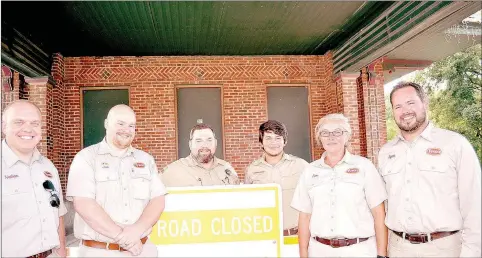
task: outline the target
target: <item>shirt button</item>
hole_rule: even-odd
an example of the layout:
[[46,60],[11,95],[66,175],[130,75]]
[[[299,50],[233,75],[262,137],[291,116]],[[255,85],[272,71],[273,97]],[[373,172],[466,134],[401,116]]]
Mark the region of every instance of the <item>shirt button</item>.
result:
[[411,165],[413,163],[409,162],[408,161],[408,165]]
[[405,182],[409,183],[412,181],[408,180]]
[[126,208],[127,207],[127,203],[125,203]]
[[44,222],[47,220],[45,219],[41,220]]
[[404,199],[407,201],[409,201],[409,198]]
[[124,190],[126,190],[128,189],[124,187]]
[[333,219],[334,217],[332,214],[331,218]]
[[124,222],[127,223],[128,221],[129,220],[125,219]]
[[15,189],[16,194],[18,191],[18,189]]
[[39,201],[39,205],[40,204],[43,202]]
[[408,220],[412,220],[412,218],[410,217],[408,217]]
[[333,230],[335,229],[331,229],[331,232],[335,231]]

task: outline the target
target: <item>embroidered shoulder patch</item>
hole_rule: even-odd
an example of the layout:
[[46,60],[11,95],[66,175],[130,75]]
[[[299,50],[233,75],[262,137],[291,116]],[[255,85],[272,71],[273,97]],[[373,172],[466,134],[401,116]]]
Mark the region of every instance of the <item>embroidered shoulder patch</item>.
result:
[[443,152],[442,151],[440,148],[428,148],[426,151],[427,154],[430,155],[434,156],[439,155]]
[[54,176],[48,171],[44,171],[44,175],[49,178],[52,178]]
[[357,168],[349,168],[347,171],[346,169],[346,173],[352,174],[360,172],[359,171],[359,169]]
[[146,165],[142,162],[136,162],[135,164],[134,162],[134,167],[139,168],[144,168],[145,166]]

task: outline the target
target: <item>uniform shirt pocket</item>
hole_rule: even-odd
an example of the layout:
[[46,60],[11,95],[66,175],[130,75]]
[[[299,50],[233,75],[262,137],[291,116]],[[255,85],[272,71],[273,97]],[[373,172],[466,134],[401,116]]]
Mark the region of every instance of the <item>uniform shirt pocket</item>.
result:
[[269,183],[271,178],[269,177],[269,173],[266,171],[263,170],[259,171],[254,171],[251,176],[253,184],[262,184]]
[[403,177],[405,173],[401,173],[405,167],[401,160],[396,160],[394,157],[385,163],[380,169],[381,175],[386,185],[388,195],[395,195],[399,194],[401,190],[404,183]]
[[110,181],[118,181],[119,177],[118,172],[117,174],[117,169],[109,167],[109,166],[110,165],[105,162],[100,162],[102,163],[97,164],[95,172],[95,178],[96,182],[105,183],[106,183]]
[[2,219],[4,224],[3,228],[11,223],[24,219],[28,219],[34,216],[39,213],[39,211],[33,195],[33,190],[30,184],[26,184],[22,180],[16,179],[9,181],[5,182],[5,178],[2,187],[2,205],[3,215]]
[[134,168],[133,170],[134,172],[131,176],[131,187],[132,197],[135,199],[143,200],[150,199],[150,192],[151,174],[150,174],[148,169],[146,168]]
[[423,191],[433,192],[434,189],[436,193],[450,194],[456,192],[457,188],[457,178],[450,173],[448,165],[444,162],[440,160],[441,161],[421,161],[418,165],[420,172],[419,184],[419,188]]

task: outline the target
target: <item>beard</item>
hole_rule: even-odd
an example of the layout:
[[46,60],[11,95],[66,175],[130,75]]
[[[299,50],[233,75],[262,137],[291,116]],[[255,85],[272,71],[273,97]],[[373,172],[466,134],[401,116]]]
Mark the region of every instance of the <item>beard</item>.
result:
[[[132,135],[128,134],[115,134],[113,139],[113,143],[117,148],[122,149],[128,148],[131,145],[132,141]],[[128,137],[125,137],[126,136]]]
[[404,116],[413,115],[415,118],[415,123],[411,124],[405,123],[403,121],[397,122],[396,120],[396,123],[400,130],[409,133],[413,132],[420,128],[426,121],[426,113],[424,112],[422,112],[420,116],[417,116],[416,113],[412,112],[413,113],[402,115]]
[[[198,150],[197,154],[194,155],[194,158],[200,163],[209,163],[212,159],[213,161],[214,156],[210,149],[204,148]],[[201,151],[205,151],[205,153],[201,153]]]

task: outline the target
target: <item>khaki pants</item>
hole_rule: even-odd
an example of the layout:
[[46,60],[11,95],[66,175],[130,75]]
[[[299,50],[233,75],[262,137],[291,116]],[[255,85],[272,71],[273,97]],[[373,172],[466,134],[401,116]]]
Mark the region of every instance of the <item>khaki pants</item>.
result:
[[131,253],[127,252],[122,252],[114,250],[110,250],[94,248],[88,247],[81,244],[83,243],[80,244],[78,253],[78,257],[158,257],[157,248],[156,246],[152,244],[149,240],[147,240],[140,255],[138,256],[132,256]]
[[308,250],[308,257],[369,257],[373,258],[377,256],[377,250],[376,241],[375,237],[370,237],[369,239],[363,242],[349,246],[344,247],[334,248],[330,246],[322,244],[311,238],[310,239]]
[[461,232],[449,236],[425,243],[417,244],[413,244],[406,240],[396,235],[391,231],[389,231],[389,235],[388,254],[389,257],[446,257],[444,258],[453,257],[459,257],[462,247]]

